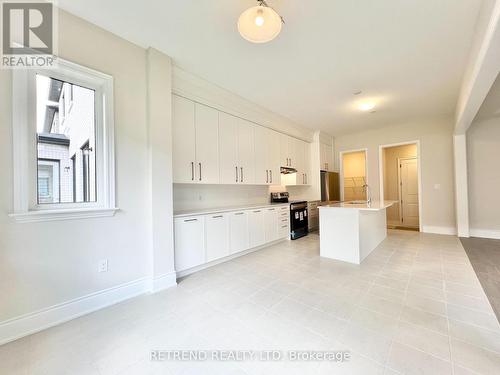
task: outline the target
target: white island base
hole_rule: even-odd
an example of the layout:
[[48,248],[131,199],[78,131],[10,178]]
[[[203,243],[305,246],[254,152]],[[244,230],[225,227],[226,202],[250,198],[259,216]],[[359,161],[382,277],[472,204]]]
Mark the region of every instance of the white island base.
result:
[[362,203],[360,204],[340,203],[329,205],[319,207],[320,217],[320,256],[324,257],[348,262],[356,264],[360,264],[387,236],[386,213],[386,208],[395,203],[391,201],[385,201],[383,202]]

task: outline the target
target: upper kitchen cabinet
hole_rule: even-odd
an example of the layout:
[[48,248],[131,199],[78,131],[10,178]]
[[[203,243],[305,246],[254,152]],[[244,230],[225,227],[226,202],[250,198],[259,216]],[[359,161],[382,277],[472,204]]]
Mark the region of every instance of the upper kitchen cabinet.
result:
[[255,183],[258,184],[279,185],[281,181],[280,180],[280,134],[267,128],[255,125],[254,127],[255,143]]
[[286,167],[295,168],[297,164],[296,151],[296,139],[284,134],[280,134],[280,161],[281,167]]
[[325,143],[320,143],[320,168],[321,170],[330,171],[334,171],[334,163],[333,146]]
[[220,182],[224,184],[255,184],[254,138],[254,125],[247,121],[225,113],[220,112],[219,117],[219,149],[220,171]]
[[200,183],[215,184],[219,182],[218,133],[219,112],[214,109],[181,97],[174,95],[173,98],[173,177],[175,183]]
[[308,185],[312,182],[310,181],[311,169],[311,151],[310,144],[306,142],[296,139],[294,139],[294,153],[295,161],[292,167],[296,169],[296,173],[286,175],[283,179],[285,185]]

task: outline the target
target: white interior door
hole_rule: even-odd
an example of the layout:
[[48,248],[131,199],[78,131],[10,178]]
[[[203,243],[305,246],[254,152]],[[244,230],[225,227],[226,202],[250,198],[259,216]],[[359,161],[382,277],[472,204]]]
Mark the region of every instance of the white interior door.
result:
[[175,95],[172,96],[173,116],[173,181],[176,183],[195,183],[195,123],[195,103],[189,100]]
[[418,167],[416,158],[412,158],[410,159],[400,159],[400,182],[401,204],[401,221],[402,225],[412,227],[419,227],[419,207],[418,184]]
[[219,183],[218,126],[219,118],[219,114],[217,110],[200,104],[196,104],[195,109],[196,148],[196,161],[195,172],[196,180],[201,183],[207,183],[214,184]]

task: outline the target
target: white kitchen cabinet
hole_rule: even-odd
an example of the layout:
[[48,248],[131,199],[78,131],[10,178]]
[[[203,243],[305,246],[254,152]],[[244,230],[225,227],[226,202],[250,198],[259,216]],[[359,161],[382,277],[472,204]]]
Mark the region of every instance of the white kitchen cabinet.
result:
[[274,241],[278,239],[278,226],[279,216],[277,208],[269,208],[265,209],[264,213],[265,231],[265,238],[266,242]]
[[257,209],[248,211],[248,219],[249,241],[249,247],[251,248],[263,245],[266,241],[265,230],[264,213],[264,209]]
[[175,243],[175,266],[177,271],[181,271],[201,265],[206,262],[205,249],[205,234],[204,221],[202,216],[196,216],[194,217],[187,217],[176,219],[174,223],[174,231],[175,235],[174,239]]
[[230,237],[230,253],[233,254],[238,252],[243,251],[249,248],[249,242],[248,219],[248,215],[246,211],[237,211],[235,212],[231,212],[229,217]]
[[296,151],[297,146],[296,141],[298,141],[294,138],[284,134],[280,134],[280,154],[281,166],[287,167],[296,168],[297,164]]
[[254,141],[254,127],[255,125],[248,121],[242,119],[238,119],[238,151],[239,171],[240,173],[239,177],[240,183],[247,184],[255,184],[255,164],[254,160],[255,156]]
[[205,215],[205,228],[206,262],[209,262],[230,255],[229,238],[229,219],[228,214],[222,213],[218,214]]
[[195,103],[189,100],[175,95],[173,95],[172,109],[173,115],[173,180],[177,183],[195,183],[195,151],[196,147],[195,126]]
[[204,183],[215,184],[219,182],[219,167],[218,144],[218,134],[219,112],[212,108],[196,103],[195,109],[196,157],[196,170],[195,177],[197,182]]
[[220,171],[220,182],[224,184],[255,184],[255,169],[254,130],[254,124],[231,115],[221,112],[219,115],[219,149]]
[[218,133],[218,121],[219,112],[214,109],[194,102],[173,94],[173,178],[175,183],[207,183],[214,184],[219,182]]
[[234,184],[239,183],[239,173],[238,150],[238,118],[234,116],[221,112],[219,115],[219,140],[220,182],[223,184]]
[[324,143],[320,143],[320,169],[322,170],[329,171],[333,171],[334,169],[334,163],[333,146]]
[[257,125],[254,126],[255,144],[255,159],[255,183],[258,184],[279,185],[281,183],[280,178],[280,136],[278,132]]

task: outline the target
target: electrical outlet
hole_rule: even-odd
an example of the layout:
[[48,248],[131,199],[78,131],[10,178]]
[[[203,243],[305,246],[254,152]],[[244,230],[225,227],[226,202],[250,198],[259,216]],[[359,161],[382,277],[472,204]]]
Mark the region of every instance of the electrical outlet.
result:
[[100,260],[98,264],[98,272],[107,272],[108,270],[108,260],[106,259],[102,259],[104,260]]

